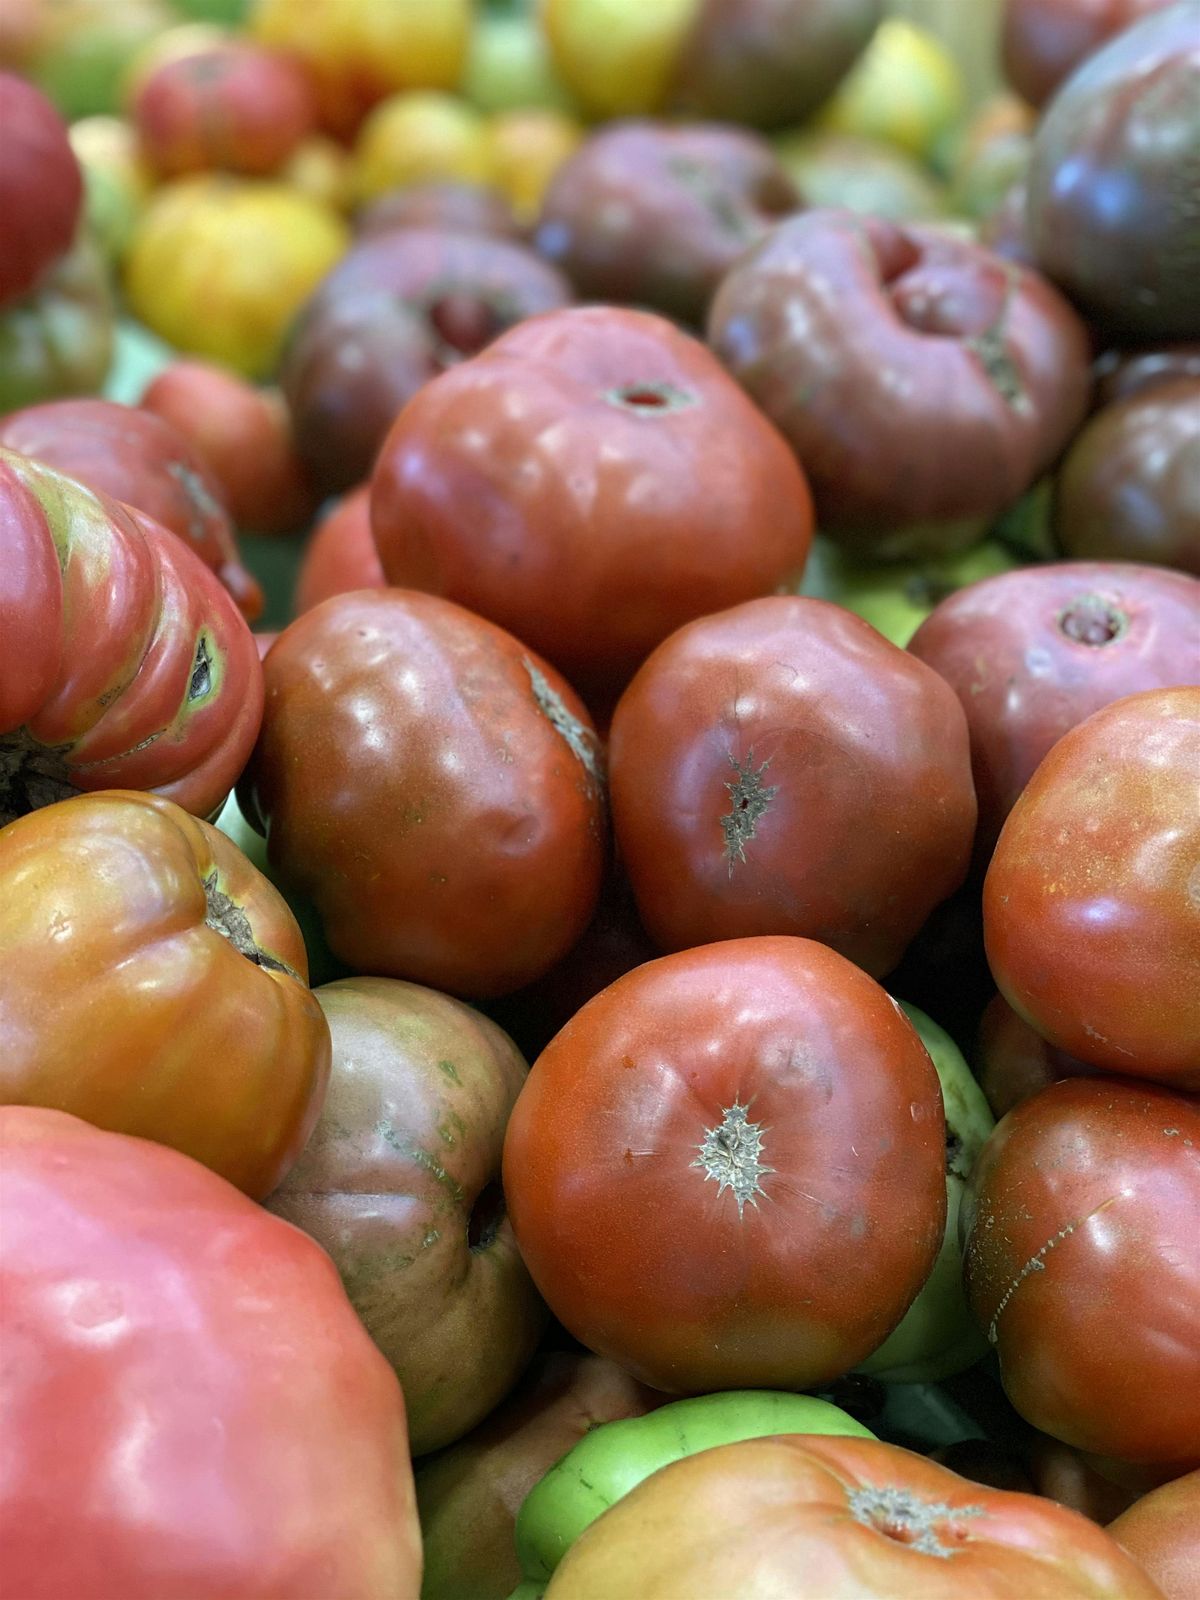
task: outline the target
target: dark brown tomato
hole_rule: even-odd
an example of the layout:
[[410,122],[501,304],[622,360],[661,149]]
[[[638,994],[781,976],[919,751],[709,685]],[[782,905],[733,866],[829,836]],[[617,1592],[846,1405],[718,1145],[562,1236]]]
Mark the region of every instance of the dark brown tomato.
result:
[[285,353],[280,382],[291,413],[299,451],[314,481],[327,493],[346,489],[368,477],[380,446],[402,406],[431,378],[472,355],[521,319],[568,304],[572,296],[567,282],[555,268],[515,241],[446,229],[416,227],[392,230],[358,244],[322,283],[297,320]]
[[1200,1102],[1157,1085],[1077,1079],[1054,1084],[1004,1117],[976,1162],[962,1214],[966,1287],[973,1311],[998,1354],[1006,1392],[1022,1415],[1036,1427],[1084,1451],[1128,1461],[1170,1464],[1184,1472],[1200,1459],[1200,1263],[1195,1246],[1200,1200]]
[[1003,65],[1007,79],[1032,106],[1043,106],[1080,63],[1116,34],[1149,13],[1161,9],[1172,0],[1007,0],[1004,11],[1002,42]]
[[1129,350],[1117,348],[1106,352],[1098,360],[1095,367],[1097,404],[1105,406],[1159,383],[1179,378],[1200,379],[1200,341],[1177,343],[1142,349]]
[[268,858],[284,881],[314,902],[332,953],[356,971],[407,978],[465,995],[494,996],[533,981],[567,951],[587,926],[599,892],[605,848],[603,781],[597,739],[578,698],[553,669],[506,632],[441,599],[397,589],[337,595],[290,624],[264,662],[266,704],[262,734],[238,792],[245,816],[268,838]]
[[975,541],[990,518],[1015,501],[1057,456],[1085,415],[1090,385],[1090,347],[1085,326],[1062,296],[1039,275],[937,227],[900,226],[843,211],[812,211],[784,222],[732,267],[713,300],[708,323],[710,344],[789,440],[813,484],[819,524],[841,540],[886,558],[956,548]]
[[1092,559],[1146,561],[1200,575],[1200,375],[1155,383],[1107,406],[1093,418],[1074,442],[1060,470],[1055,490],[1054,529],[1059,546],[1070,555]]
[[745,129],[705,123],[662,124],[645,118],[608,123],[593,133],[560,167],[545,196],[536,234],[539,251],[562,268],[583,298],[651,307],[690,323],[701,323],[715,286],[734,261],[782,216],[800,209],[801,196],[768,142]]
[[1083,64],[1063,86],[1046,111],[1036,133],[1029,177],[1029,228],[1035,259],[1104,334],[1121,339],[1159,340],[1194,339],[1200,324],[1200,226],[1196,151],[1200,148],[1200,7],[1195,0],[1180,0],[1123,32]]
[[785,442],[703,345],[658,316],[607,306],[560,311],[514,328],[480,356],[429,384],[400,415],[381,452],[372,488],[372,524],[388,579],[441,593],[509,628],[559,667],[592,706],[619,692],[652,649],[675,628],[693,618],[772,591],[803,568],[812,538],[812,507],[806,482]]
[[1023,568],[970,585],[943,600],[920,626],[907,648],[946,679],[961,701],[970,731],[975,786],[979,804],[978,856],[985,865],[1007,815],[1045,755],[1063,734],[1111,701],[1147,689],[1200,681],[1200,582],[1186,575],[1131,563],[1078,561]]
[[382,195],[363,209],[355,219],[355,232],[361,240],[402,228],[431,228],[481,234],[517,240],[521,238],[521,229],[505,196],[498,189],[465,181],[445,180],[412,184]]
[[1106,1072],[1156,1079],[1181,1089],[1200,1086],[1200,687],[1178,687],[1134,694],[1096,712],[1058,741],[1036,771],[1005,824],[984,883],[986,951],[998,986],[1015,1009],[1053,1045]]
[[300,1159],[268,1202],[269,1209],[303,1229],[329,1252],[364,1325],[397,1373],[406,1396],[411,1450],[418,1456],[457,1440],[497,1406],[520,1376],[541,1334],[547,1315],[517,1251],[499,1183],[504,1130],[528,1067],[503,1030],[461,1002],[416,985],[383,978],[351,978],[315,991],[333,1038],[332,1071],[323,1113]]
[[1051,1085],[1067,1077],[1096,1076],[1095,1070],[1051,1046],[998,993],[989,1003],[981,1016],[974,1071],[992,1111],[997,1119]]
[[618,842],[647,930],[667,950],[754,934],[794,934],[820,940],[877,976],[890,971],[934,907],[959,886],[966,872],[976,818],[965,717],[944,681],[853,614],[825,601],[777,597],[748,603],[682,628],[656,651],[624,694],[614,716],[610,747],[613,812]]
[[519,1247],[551,1309],[576,1337],[654,1387],[680,1393],[747,1387],[804,1389],[840,1375],[876,1348],[898,1322],[933,1266],[945,1224],[945,1123],[937,1074],[913,1026],[877,983],[833,951],[808,939],[760,938],[707,945],[642,965],[589,1002],[539,1056],[514,1109],[504,1147],[504,1186]]

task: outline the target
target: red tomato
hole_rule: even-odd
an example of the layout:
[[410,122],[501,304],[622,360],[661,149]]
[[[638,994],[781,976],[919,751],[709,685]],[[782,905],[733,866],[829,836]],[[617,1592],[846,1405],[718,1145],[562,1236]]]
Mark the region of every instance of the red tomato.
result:
[[550,313],[514,327],[477,356],[426,385],[404,409],[383,446],[373,480],[371,518],[385,573],[450,598],[502,624],[553,662],[586,697],[620,689],[649,651],[679,625],[701,615],[771,591],[804,566],[812,532],[811,502],[804,478],[781,438],[702,346],[660,317],[594,306]]
[[1001,834],[984,886],[985,938],[995,981],[1013,1007],[1051,1043],[1088,1064],[1112,1072],[1161,1080],[1178,1087],[1200,1087],[1200,686],[1131,694],[1094,714],[1054,744],[1016,804]]
[[1042,106],[1079,64],[1115,34],[1152,11],[1161,9],[1173,0],[1006,0],[1002,39],[1003,63],[1007,78],[1025,99],[1035,106]]
[[1108,1532],[1138,1560],[1159,1586],[1167,1600],[1195,1600],[1200,1593],[1200,1470],[1150,1492],[1110,1524]]
[[0,688],[0,823],[81,790],[117,787],[153,789],[199,815],[208,815],[222,803],[250,752],[262,714],[262,677],[252,636],[228,594],[173,533],[29,459],[0,448],[0,524],[5,559],[0,564],[0,614],[6,657]]
[[755,934],[794,934],[821,940],[877,976],[893,968],[934,907],[960,885],[967,869],[976,818],[966,720],[942,678],[843,608],[820,600],[777,597],[759,600],[689,623],[658,648],[623,695],[613,718],[610,751],[613,810],[618,842],[647,930],[666,949]]
[[364,484],[340,498],[319,522],[305,550],[296,579],[294,609],[297,614],[307,611],[332,596],[357,590],[383,588],[386,583],[371,532],[369,485]]
[[1002,995],[995,995],[985,1008],[980,1021],[975,1074],[997,1119],[1053,1083],[1070,1076],[1095,1076],[1094,1070],[1047,1043],[1008,1003]]
[[503,1184],[520,1250],[552,1311],[577,1338],[653,1386],[680,1393],[744,1387],[804,1389],[841,1374],[873,1351],[897,1324],[933,1266],[945,1225],[945,1126],[938,1077],[919,1037],[897,1005],[865,974],[828,948],[806,940],[766,937],[709,945],[640,966],[585,1005],[538,1058],[514,1108],[504,1145]]
[[0,1569],[12,1600],[317,1600],[417,1600],[421,1561],[401,1390],[354,1315],[325,1252],[202,1167],[161,1145],[97,1130],[57,1111],[7,1107],[0,1110],[0,1198],[4,1219],[6,1461],[0,1493]]
[[1122,1080],[1069,1079],[1053,1084],[1004,1117],[977,1160],[962,1213],[965,1279],[973,1311],[998,1353],[1005,1388],[1017,1409],[1034,1426],[1090,1454],[1188,1469],[1200,1460],[1200,1263],[1195,1246],[1200,1205],[1200,1101],[1159,1087]]
[[3,219],[3,240],[0,246],[0,306],[31,292],[48,269],[67,252],[75,235],[83,198],[83,182],[79,165],[69,142],[66,127],[54,106],[37,88],[12,73],[0,71],[0,215]]

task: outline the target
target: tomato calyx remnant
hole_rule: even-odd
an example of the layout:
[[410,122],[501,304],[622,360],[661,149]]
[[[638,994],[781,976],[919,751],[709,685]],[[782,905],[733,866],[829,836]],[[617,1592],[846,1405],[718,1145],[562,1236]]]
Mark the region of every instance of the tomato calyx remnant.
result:
[[737,775],[735,779],[726,782],[725,786],[730,796],[730,811],[720,819],[724,840],[724,850],[731,878],[735,861],[745,861],[745,846],[755,835],[757,824],[778,792],[778,786],[768,786],[763,783],[763,775],[770,763],[769,758],[755,769],[752,750],[747,753],[744,765],[730,754],[729,759]]
[[238,905],[219,887],[216,869],[202,880],[207,904],[206,924],[233,945],[246,959],[266,969],[283,972],[299,982],[303,981],[293,968],[264,950],[255,941],[249,917],[244,909]]
[[647,382],[627,384],[607,391],[602,396],[610,405],[637,415],[653,416],[681,411],[698,403],[695,395],[666,383]]
[[959,1525],[962,1520],[984,1516],[983,1506],[954,1507],[934,1502],[926,1502],[910,1491],[899,1487],[870,1485],[854,1489],[848,1496],[851,1514],[856,1521],[890,1539],[920,1553],[943,1559],[951,1559],[970,1538],[968,1531]]
[[1122,637],[1128,630],[1128,616],[1113,603],[1096,594],[1085,594],[1076,599],[1059,614],[1058,623],[1060,631],[1075,642],[1095,647],[1101,647]]
[[42,807],[74,797],[81,792],[70,780],[68,767],[60,751],[33,738],[24,727],[0,735],[0,827]]
[[748,1121],[748,1107],[735,1100],[733,1105],[723,1110],[721,1123],[707,1130],[697,1149],[698,1153],[690,1165],[704,1172],[706,1179],[718,1181],[718,1198],[727,1188],[733,1190],[740,1218],[747,1202],[757,1208],[757,1197],[764,1192],[760,1179],[776,1170],[762,1162],[764,1126]]

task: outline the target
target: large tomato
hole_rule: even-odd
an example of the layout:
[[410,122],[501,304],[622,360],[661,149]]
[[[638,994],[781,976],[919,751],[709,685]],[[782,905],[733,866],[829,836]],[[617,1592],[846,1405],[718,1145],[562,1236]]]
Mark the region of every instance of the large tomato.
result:
[[68,251],[75,234],[83,200],[83,179],[60,114],[38,89],[13,73],[0,71],[0,214],[4,219],[4,235],[0,255],[0,306],[33,290],[46,271]]
[[77,791],[115,787],[154,789],[200,815],[208,815],[221,804],[250,753],[262,712],[262,677],[252,636],[224,588],[179,539],[153,522],[27,458],[0,448],[0,520],[5,555],[0,567],[0,608],[7,662],[0,686],[0,822]]
[[1121,1074],[1160,1079],[1177,1087],[1200,1088],[1200,803],[1200,687],[1178,687],[1133,694],[1095,713],[1060,739],[1043,760],[1009,816],[985,879],[983,905],[988,958],[998,986],[1012,1006],[1051,1043],[1088,1064]]
[[666,950],[754,934],[796,934],[827,943],[878,977],[892,969],[935,906],[958,888],[967,870],[976,817],[966,720],[944,681],[850,612],[821,600],[772,596],[691,622],[657,648],[621,698],[613,719],[610,748],[613,811],[618,843],[647,929]]
[[0,1203],[4,1218],[0,1272],[5,1313],[5,1434],[0,1482],[0,1566],[12,1600],[312,1600],[417,1600],[421,1560],[401,1389],[353,1314],[329,1260],[318,1247],[191,1160],[158,1145],[97,1130],[55,1110],[0,1109]]
[[372,522],[385,571],[459,602],[509,628],[559,667],[586,697],[619,690],[651,649],[684,621],[771,591],[803,567],[813,531],[808,485],[783,440],[698,342],[657,316],[600,306],[554,312],[513,328],[480,355],[427,385],[402,412],[382,447],[372,489]]
[[542,975],[583,933],[599,893],[605,845],[603,777],[597,738],[577,697],[556,673],[512,636],[445,600],[397,589],[336,596],[293,622],[273,645],[265,663],[267,703],[260,741],[238,793],[249,821],[267,836],[269,860],[289,888],[300,890],[316,904],[331,951],[357,971],[408,978],[468,996],[502,994]]
[[1156,1587],[1105,1532],[1082,1517],[1037,1497],[987,1489],[913,1453],[872,1439],[792,1434],[731,1444],[687,1457],[654,1474],[591,1525],[568,1553],[546,1590],[546,1600],[609,1600],[620,1594],[651,1600],[761,1600],[808,1596],[829,1600],[895,1600],[903,1594],[933,1600],[1162,1600]]
[[504,1187],[519,1247],[550,1308],[578,1339],[657,1387],[678,1393],[746,1387],[808,1388],[840,1374],[874,1350],[899,1322],[938,1257],[946,1217],[945,1124],[937,1075],[919,1036],[897,1005],[864,973],[824,946],[801,939],[761,938],[705,946],[638,967],[590,1001],[541,1053],[516,1103],[504,1145]]
[[503,1399],[527,1364],[545,1323],[545,1312],[516,1248],[499,1183],[504,1130],[528,1068],[511,1040],[493,1022],[460,1002],[419,986],[384,978],[356,978],[333,983],[315,992],[333,1034],[333,1071],[323,1113],[300,1159],[268,1202],[270,1210],[301,1227],[329,1251],[361,1319],[399,1375],[405,1392],[413,1454],[423,1454],[459,1439]]
[[962,1211],[966,1284],[972,1308],[999,1356],[1005,1389],[1020,1412],[1036,1427],[1094,1455],[1185,1470],[1200,1463],[1200,1268],[1194,1243],[1200,1199],[1200,1100],[1127,1080],[1067,1079],[1043,1090],[1004,1117],[978,1159]]
[[0,830],[0,938],[6,956],[0,970],[0,1102],[56,1107],[109,1129],[153,1139],[189,1154],[256,1198],[271,1192],[299,1154],[320,1112],[330,1068],[329,1028],[307,984],[306,954],[299,929],[279,893],[221,833],[157,796],[114,790],[49,806]]
[[1162,1590],[1166,1600],[1194,1600],[1200,1592],[1200,1470],[1151,1491],[1109,1525],[1109,1533],[1142,1564]]

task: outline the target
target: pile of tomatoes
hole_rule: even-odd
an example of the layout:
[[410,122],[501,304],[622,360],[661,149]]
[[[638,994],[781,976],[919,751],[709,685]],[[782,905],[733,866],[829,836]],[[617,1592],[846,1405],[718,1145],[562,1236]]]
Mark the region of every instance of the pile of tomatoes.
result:
[[878,0],[250,0],[20,0],[0,28],[0,1585],[13,1600],[1199,1600],[1200,1536],[1200,0],[1010,0],[1001,8],[1008,91],[973,109],[952,55]]

